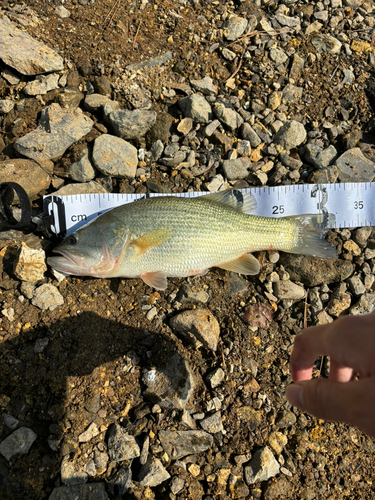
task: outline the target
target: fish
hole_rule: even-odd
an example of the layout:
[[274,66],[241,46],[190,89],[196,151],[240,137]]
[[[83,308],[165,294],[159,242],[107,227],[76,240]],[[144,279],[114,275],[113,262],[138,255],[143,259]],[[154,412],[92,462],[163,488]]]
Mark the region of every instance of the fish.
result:
[[273,218],[251,215],[256,207],[255,197],[236,190],[227,190],[221,192],[190,198],[165,196],[143,199],[111,209],[68,236],[53,249],[57,255],[49,258],[48,263],[54,270],[68,275],[87,276],[102,278],[140,278],[148,285],[158,290],[166,290],[167,278],[203,275],[213,266],[245,275],[257,275],[260,270],[260,263],[251,253],[262,250],[275,250],[326,258],[336,258],[336,251],[324,237],[323,231],[316,229],[314,219],[317,215],[303,215]]

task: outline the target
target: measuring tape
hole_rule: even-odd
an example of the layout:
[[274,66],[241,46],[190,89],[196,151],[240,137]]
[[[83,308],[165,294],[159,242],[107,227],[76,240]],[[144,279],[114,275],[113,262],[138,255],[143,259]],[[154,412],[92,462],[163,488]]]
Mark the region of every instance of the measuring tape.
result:
[[[288,185],[269,187],[257,187],[238,190],[244,193],[248,193],[254,196],[257,202],[257,208],[251,215],[279,218],[293,215],[316,214],[320,215],[333,214],[336,218],[330,218],[325,228],[345,228],[367,226],[375,226],[375,183],[308,184]],[[44,196],[43,207],[45,214],[49,216],[50,224],[49,230],[53,233],[64,237],[108,210],[137,200],[159,196],[181,196],[190,198],[210,194],[206,192],[186,192],[188,193],[164,194],[157,193],[143,194],[119,194],[111,193],[81,194],[65,196],[56,196],[52,195]]]

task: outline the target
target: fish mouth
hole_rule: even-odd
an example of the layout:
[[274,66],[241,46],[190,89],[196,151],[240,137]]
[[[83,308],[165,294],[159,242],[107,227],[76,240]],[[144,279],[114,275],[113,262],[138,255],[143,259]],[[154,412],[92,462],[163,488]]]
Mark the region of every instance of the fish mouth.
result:
[[54,269],[59,272],[66,274],[79,275],[83,273],[87,269],[87,265],[88,264],[84,265],[85,256],[78,253],[77,254],[73,254],[60,249],[53,250],[53,252],[60,255],[49,257],[46,262]]

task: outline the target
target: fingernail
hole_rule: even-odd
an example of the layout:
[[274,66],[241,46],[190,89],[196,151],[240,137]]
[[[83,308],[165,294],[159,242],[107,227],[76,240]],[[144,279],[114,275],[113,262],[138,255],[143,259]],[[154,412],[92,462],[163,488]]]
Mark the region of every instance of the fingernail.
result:
[[292,406],[303,407],[303,387],[300,385],[296,384],[292,384],[287,388],[286,395],[288,401]]

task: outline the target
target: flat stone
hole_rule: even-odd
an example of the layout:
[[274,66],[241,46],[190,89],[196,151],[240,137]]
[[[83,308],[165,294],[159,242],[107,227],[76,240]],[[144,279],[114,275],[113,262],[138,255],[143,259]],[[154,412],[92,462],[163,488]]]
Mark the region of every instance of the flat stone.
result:
[[208,77],[210,76],[205,76],[204,78],[200,80],[196,80],[192,79],[191,78],[190,83],[195,90],[204,94],[205,95],[216,95],[217,91],[217,87],[213,84],[212,78]]
[[332,145],[325,149],[322,148],[314,144],[307,144],[304,149],[305,152],[304,155],[306,159],[309,163],[313,165],[317,168],[323,168],[327,167],[335,160],[337,156],[337,152],[336,148]]
[[236,158],[238,159],[224,160],[222,165],[225,177],[230,181],[246,178],[249,174],[248,168],[249,162],[245,162],[243,158]]
[[163,408],[168,408],[183,409],[194,391],[195,383],[193,373],[189,365],[178,353],[174,352],[169,357],[168,362],[161,364],[150,370],[144,370],[142,379],[147,388],[144,392],[145,397],[146,397]]
[[0,57],[4,63],[13,68],[23,75],[35,75],[63,70],[64,66],[62,57],[43,43],[37,41],[25,32],[20,30],[4,15],[0,20]]
[[224,428],[222,422],[221,412],[215,412],[215,413],[205,418],[200,421],[200,426],[206,431],[212,434],[215,434],[219,432],[224,432]]
[[83,104],[85,109],[93,113],[98,111],[98,110],[106,108],[106,112],[110,113],[120,108],[120,104],[116,101],[111,100],[108,96],[100,94],[94,93],[95,94],[90,94],[86,96]]
[[220,385],[223,381],[225,378],[225,374],[222,368],[217,368],[208,374],[206,378],[207,381],[213,389]]
[[207,432],[199,430],[189,430],[187,431],[159,431],[159,439],[164,450],[172,460],[178,460],[183,457],[203,452],[212,447],[213,443],[213,436]]
[[108,452],[110,460],[114,462],[120,462],[126,460],[130,460],[140,456],[140,449],[134,437],[128,434],[124,428],[118,424],[116,422],[110,426],[108,433]]
[[119,177],[120,178],[134,179],[138,162],[137,150],[134,146],[123,139],[122,138],[107,134],[103,134],[95,140],[92,156],[92,159],[95,166],[100,172],[107,176]]
[[281,300],[299,300],[305,297],[305,291],[303,287],[294,283],[289,280],[283,280],[273,283],[273,289],[275,296]]
[[54,285],[46,283],[36,288],[33,293],[32,304],[40,309],[53,311],[59,306],[64,304],[64,299],[58,290]]
[[27,83],[23,90],[25,94],[33,96],[38,95],[43,95],[52,90],[58,88],[59,84],[58,85],[59,75],[57,74],[52,74],[48,75],[41,75],[36,77],[36,79]]
[[228,128],[232,131],[236,130],[237,128],[241,126],[244,120],[233,108],[227,107],[221,103],[216,103],[213,107],[214,113],[219,120]]
[[303,95],[303,89],[304,88],[295,86],[289,83],[284,88],[282,92],[283,96],[283,101],[286,103],[292,104],[296,104],[300,103],[301,100]]
[[196,123],[207,123],[211,120],[212,116],[212,110],[210,105],[202,95],[198,94],[193,94],[190,96],[188,96],[179,100],[178,104],[185,117],[189,117],[193,119]]
[[14,269],[14,273],[17,278],[23,281],[32,282],[36,282],[44,278],[44,274],[47,269],[44,250],[31,248],[27,246],[23,241],[22,243],[15,261]]
[[0,183],[9,182],[14,182],[20,185],[26,192],[31,201],[33,200],[49,187],[51,182],[51,175],[53,171],[53,162],[43,163],[44,169],[40,164],[28,159],[9,159],[4,161],[0,162]]
[[156,112],[152,110],[138,109],[133,110],[120,110],[114,111],[107,116],[114,130],[115,134],[124,139],[130,140],[131,139],[138,139],[144,136],[151,128],[155,124],[157,116]]
[[244,468],[245,478],[248,485],[254,484],[257,481],[265,481],[275,476],[279,473],[280,469],[279,463],[277,461],[269,448],[267,446],[256,451],[248,466]]
[[374,311],[375,309],[375,293],[366,293],[362,295],[357,303],[349,309],[349,313],[353,315],[361,315],[370,313]]
[[70,165],[69,170],[69,175],[71,179],[75,181],[85,183],[83,182],[88,182],[94,179],[95,175],[95,170],[90,161],[89,158],[87,149],[86,149],[81,159],[74,163]]
[[75,499],[84,500],[108,500],[108,496],[105,490],[105,483],[91,483],[89,484],[79,484],[66,486],[62,486],[54,488],[50,496],[49,495],[49,500],[71,500]]
[[242,406],[236,410],[236,415],[242,420],[246,422],[246,426],[251,430],[254,430],[260,426],[262,422],[262,412],[254,409],[254,408],[247,406]]
[[280,152],[288,152],[293,148],[297,147],[305,141],[307,134],[304,126],[300,123],[296,121],[292,120],[287,120],[284,124],[276,134],[274,138],[274,144],[279,148]]
[[375,177],[375,163],[365,157],[359,148],[354,148],[347,151],[336,160],[336,165],[339,172],[338,177],[341,182],[371,182]]
[[90,441],[91,439],[99,434],[99,430],[95,422],[92,422],[85,431],[81,433],[78,437],[78,441],[84,443]]
[[9,99],[1,99],[0,102],[0,113],[2,114],[6,114],[10,112],[14,107],[15,106],[15,102],[13,100]]
[[327,34],[316,34],[312,36],[311,41],[312,44],[318,52],[326,52],[332,55],[339,54],[342,46],[342,43],[331,35]]
[[347,281],[348,282],[350,291],[357,297],[365,293],[366,289],[366,288],[364,284],[358,275],[355,275],[350,277]]
[[141,487],[152,487],[157,486],[171,477],[165,468],[160,460],[154,457],[150,457],[146,464],[141,467],[139,474],[139,483]]
[[85,116],[80,108],[74,110],[61,108],[59,104],[54,103],[42,110],[38,127],[36,129],[15,141],[14,146],[17,152],[29,158],[39,161],[44,161],[60,157],[73,144],[90,132],[93,126],[93,121],[89,118]]
[[346,290],[346,283],[342,283],[336,287],[331,295],[329,302],[326,309],[327,313],[333,316],[339,316],[350,307],[351,303],[351,296]]
[[64,186],[58,190],[53,193],[54,195],[58,196],[73,195],[77,194],[102,193],[107,193],[107,191],[100,183],[93,181],[82,183],[74,183]]
[[285,52],[281,49],[280,49],[275,48],[270,50],[270,59],[274,62],[276,66],[278,66],[285,63],[288,59],[288,57]]
[[225,38],[230,41],[234,41],[238,39],[242,35],[243,35],[247,27],[248,23],[247,19],[234,15],[225,20],[223,24],[223,33]]
[[187,337],[193,336],[200,341],[205,348],[215,351],[216,349],[220,334],[220,328],[216,319],[209,310],[203,309],[196,309],[194,310],[190,310],[184,311],[171,318],[170,323],[171,328],[172,328],[183,335]]
[[63,19],[69,18],[71,16],[71,12],[62,5],[59,5],[55,7],[55,11],[58,17],[62,18]]
[[276,455],[280,455],[288,442],[288,440],[286,436],[282,433],[278,431],[274,431],[270,433],[268,437],[267,442],[270,447]]
[[24,427],[20,427],[11,434],[0,443],[0,452],[8,461],[15,455],[19,453],[23,454],[27,454],[32,445],[37,438],[37,434],[29,428]]
[[253,148],[257,148],[262,142],[261,138],[258,135],[254,130],[249,123],[245,122],[240,128],[240,132],[241,136],[244,140],[248,140]]

